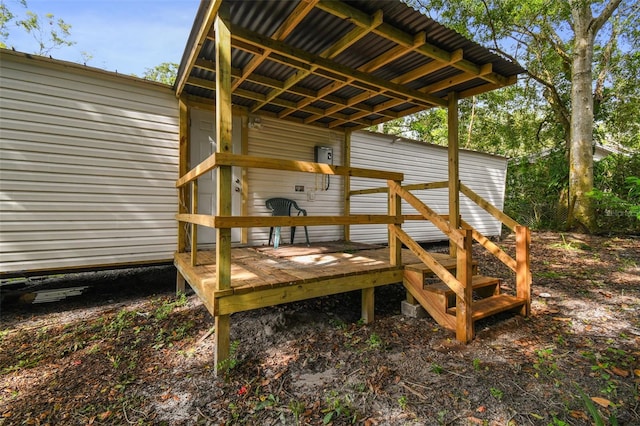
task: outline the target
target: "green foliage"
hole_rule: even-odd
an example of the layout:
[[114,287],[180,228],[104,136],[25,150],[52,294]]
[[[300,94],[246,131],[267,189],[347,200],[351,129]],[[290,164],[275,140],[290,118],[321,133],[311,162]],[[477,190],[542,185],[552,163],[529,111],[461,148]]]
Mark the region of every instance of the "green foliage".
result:
[[179,65],[176,63],[164,62],[152,68],[146,68],[142,78],[149,80],[158,82],[169,85],[173,85],[176,78]]
[[595,200],[596,212],[599,228],[617,232],[640,232],[640,154],[636,153],[630,156],[620,155],[611,155],[594,165],[595,189],[588,194]]
[[8,40],[11,34],[11,28],[17,28],[31,35],[37,43],[37,49],[35,53],[41,55],[46,55],[56,48],[73,46],[76,42],[70,40],[72,26],[60,18],[56,18],[54,14],[48,13],[41,16],[29,10],[26,0],[19,0],[18,3],[23,10],[24,14],[12,12],[5,1],[0,1],[0,47],[6,48]]
[[535,229],[560,229],[565,225],[568,206],[565,195],[568,187],[568,166],[564,149],[557,149],[549,152],[547,156],[537,160],[525,157],[509,162],[508,166],[504,212],[520,223]]

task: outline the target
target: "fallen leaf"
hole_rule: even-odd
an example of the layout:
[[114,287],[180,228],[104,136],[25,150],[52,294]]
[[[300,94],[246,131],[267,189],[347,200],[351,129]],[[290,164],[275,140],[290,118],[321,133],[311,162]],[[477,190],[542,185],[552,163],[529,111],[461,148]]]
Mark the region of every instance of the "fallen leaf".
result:
[[639,376],[640,378],[640,369],[635,369],[634,371],[634,375],[637,376]]
[[107,410],[99,415],[100,420],[104,420],[108,418],[112,413],[110,410]]
[[621,369],[617,367],[613,366],[612,368],[611,366],[611,371],[615,374],[622,377],[628,377],[629,375],[629,371]]
[[476,411],[480,413],[484,413],[486,411],[486,407],[485,406],[481,406],[477,408]]
[[597,404],[601,406],[606,408],[610,406],[612,402],[604,398],[598,397],[591,397],[591,400],[595,402]]
[[589,420],[589,417],[584,412],[577,410],[573,410],[571,411],[570,412],[570,416],[576,419],[583,420]]
[[471,424],[480,424],[480,425],[484,424],[484,422],[483,420],[472,416],[473,417],[467,417],[466,420]]
[[569,322],[573,320],[571,318],[563,317],[553,317],[552,319],[556,321],[558,321]]

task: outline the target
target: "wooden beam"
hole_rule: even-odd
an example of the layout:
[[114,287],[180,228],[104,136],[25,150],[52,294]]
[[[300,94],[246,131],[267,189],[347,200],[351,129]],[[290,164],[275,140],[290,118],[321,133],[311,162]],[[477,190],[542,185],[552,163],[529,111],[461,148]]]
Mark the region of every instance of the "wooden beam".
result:
[[489,202],[476,193],[470,188],[464,184],[460,183],[460,189],[462,193],[475,203],[486,211],[499,221],[510,229],[515,232],[515,228],[520,224],[494,206]]
[[531,289],[532,277],[530,267],[530,251],[531,237],[529,228],[519,225],[515,227],[516,237],[516,260],[517,264],[516,277],[516,296],[526,301],[525,305],[521,308],[520,314],[524,316],[529,316],[531,309]]
[[210,2],[208,7],[204,14],[203,20],[196,37],[196,42],[191,46],[183,73],[178,76],[178,80],[176,86],[176,95],[179,97],[182,93],[186,81],[190,73],[194,63],[200,52],[216,16],[218,10],[223,0],[214,0]]
[[[196,223],[191,223],[191,266],[197,266],[197,257],[198,231]],[[191,183],[191,215],[198,215],[198,180],[193,180]]]
[[263,227],[288,226],[310,226],[333,225],[386,224],[401,224],[403,220],[402,216],[398,217],[385,215],[360,215],[338,216],[225,216],[217,216],[201,214],[177,214],[175,219],[181,222],[190,223],[213,228],[240,228]]
[[[351,186],[351,176],[345,176],[343,180],[343,195],[344,199],[343,203],[344,207],[343,216],[349,216],[351,212],[351,194],[350,190]],[[344,133],[343,154],[343,165],[346,167],[351,167],[351,155],[352,147],[351,138],[352,134],[349,130]],[[345,241],[350,241],[350,225],[345,225],[343,229],[343,237]]]
[[[449,94],[448,101],[448,170],[449,192],[449,222],[451,227],[455,229],[459,229],[461,224],[460,221],[460,210],[459,193],[460,189],[459,166],[459,139],[458,135],[459,127],[458,104],[458,94],[454,92]],[[455,257],[458,244],[450,242],[450,256]]]
[[272,40],[260,34],[238,27],[233,27],[232,35],[233,39],[265,48],[269,49],[291,59],[304,61],[312,66],[346,78],[353,78],[355,84],[367,89],[367,86],[388,91],[401,98],[405,98],[409,101],[420,102],[430,105],[446,106],[446,101],[388,81],[345,66],[333,61],[283,43]]
[[[486,75],[481,75],[481,70],[479,65],[467,60],[463,60],[452,62],[451,57],[452,53],[448,52],[429,43],[425,43],[415,51],[423,55],[438,61],[449,63],[454,67],[466,73],[473,74],[491,83],[498,84],[503,86],[507,85],[507,77],[494,73]],[[348,19],[357,24],[365,20],[367,15],[355,8],[343,2],[322,0],[317,7],[327,12],[344,19]],[[411,35],[385,22],[374,30],[375,33],[400,45],[408,47],[414,43],[414,37]]]
[[[190,139],[189,132],[189,117],[190,111],[188,106],[182,97],[179,100],[179,152],[178,179],[188,172]],[[187,233],[183,224],[178,223],[178,229],[177,252],[185,252],[187,245]],[[178,188],[178,213],[183,214],[188,212],[187,205],[188,202],[187,197],[186,188]]]
[[[355,28],[348,33],[341,39],[320,53],[319,57],[333,59],[345,50],[367,35],[377,26],[381,25],[383,21],[383,16],[382,11],[377,10],[367,23],[367,25]],[[292,85],[288,80],[285,84],[285,88],[290,87],[305,78],[312,73],[312,70],[305,73],[301,73],[292,80]],[[288,109],[279,114],[285,116],[296,110]],[[254,111],[259,109],[265,104],[254,106]],[[281,93],[276,93],[274,97],[280,94]],[[316,101],[315,99],[310,102]]]
[[265,157],[246,156],[235,154],[227,154],[217,153],[215,163],[221,165],[278,170],[311,173],[367,178],[387,180],[402,180],[404,177],[403,173],[332,165],[305,161],[289,160]]
[[454,243],[460,246],[463,244],[463,237],[459,230],[453,227],[450,222],[445,221],[441,216],[431,209],[414,195],[408,191],[399,186],[396,189],[397,193],[415,209],[419,213],[423,215],[426,219],[430,221]]
[[[216,83],[216,133],[217,153],[232,153],[232,112],[231,89],[231,38],[229,25],[230,5],[226,3],[219,9],[215,19]],[[231,228],[217,228],[216,233],[216,279],[215,290],[231,289]],[[216,312],[215,321],[215,338],[216,342],[215,357],[216,375],[220,369],[226,370],[224,363],[229,359],[230,352],[230,319],[228,315],[221,315]],[[224,166],[217,167],[216,210],[216,216],[227,216],[232,214],[231,202],[232,172],[231,166]]]
[[[396,180],[394,181],[389,180],[388,183],[388,213],[390,217],[395,217],[399,223],[394,225],[394,229],[400,229],[402,218],[401,205],[402,207],[402,199],[397,190],[401,188],[401,181]],[[388,241],[390,260],[391,265],[402,265],[402,243],[394,230],[390,228],[388,232]]]
[[277,288],[262,290],[258,292],[251,292],[222,297],[215,299],[215,311],[221,315],[229,314],[303,300],[340,293],[402,282],[402,270],[398,268],[385,271],[378,271],[374,273],[358,275],[356,280],[353,276],[335,278],[298,284],[284,288]]
[[[272,39],[282,41],[287,37],[317,4],[318,0],[302,0],[289,15],[272,36]],[[256,54],[243,68],[241,73],[232,85],[232,91],[238,88],[244,80],[248,78],[259,65],[270,55],[271,51],[265,50],[259,54]]]
[[[425,87],[419,90],[428,93],[433,93],[447,89],[474,79],[478,78],[478,76],[473,74],[463,72],[452,77],[438,82]],[[482,66],[481,69],[481,75],[485,75],[491,73],[492,68],[492,64],[490,63]]]
[[472,307],[473,299],[472,270],[472,231],[468,229],[464,231],[464,246],[457,249],[456,279],[462,284],[464,290],[463,295],[456,293],[456,339],[463,343],[467,343],[474,339],[474,328]]

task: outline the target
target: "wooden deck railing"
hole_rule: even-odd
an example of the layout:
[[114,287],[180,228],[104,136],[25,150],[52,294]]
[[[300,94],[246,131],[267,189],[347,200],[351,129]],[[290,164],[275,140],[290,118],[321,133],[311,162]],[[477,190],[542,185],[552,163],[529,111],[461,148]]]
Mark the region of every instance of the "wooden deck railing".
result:
[[[197,186],[198,178],[217,167],[226,166],[267,169],[286,171],[366,178],[397,181],[402,181],[403,177],[402,173],[351,167],[337,166],[320,163],[290,160],[225,153],[214,153],[177,180],[176,185],[179,189],[191,184],[191,200],[189,213],[177,213],[176,218],[178,222],[191,224],[191,261],[193,266],[197,265],[197,225],[220,229],[260,227],[291,226],[342,225],[369,224],[386,224],[399,223],[404,219],[393,215],[378,215],[300,216],[285,217],[279,216],[220,216],[198,213],[198,199]],[[182,205],[187,205],[186,200],[181,200]]]
[[[470,313],[472,300],[471,272],[472,258],[471,244],[474,239],[516,274],[516,296],[527,301],[522,308],[521,315],[529,316],[531,299],[530,294],[531,279],[530,264],[530,232],[528,228],[519,224],[461,182],[459,191],[515,233],[516,241],[515,259],[463,220],[461,229],[455,229],[450,225],[449,216],[436,213],[410,191],[418,190],[448,188],[448,181],[407,185],[401,186],[395,182],[389,181],[387,187],[382,187],[351,191],[349,196],[383,193],[389,193],[390,211],[393,197],[402,198],[417,211],[417,215],[399,215],[403,220],[388,225],[390,232],[390,242],[397,239],[406,246],[417,256],[456,294],[457,304],[461,309],[456,309],[456,334],[458,340],[469,341],[473,334],[472,322]],[[457,271],[455,276],[442,266],[425,250],[400,228],[400,224],[410,220],[428,220],[433,224],[456,245]],[[396,214],[400,207],[395,207]]]

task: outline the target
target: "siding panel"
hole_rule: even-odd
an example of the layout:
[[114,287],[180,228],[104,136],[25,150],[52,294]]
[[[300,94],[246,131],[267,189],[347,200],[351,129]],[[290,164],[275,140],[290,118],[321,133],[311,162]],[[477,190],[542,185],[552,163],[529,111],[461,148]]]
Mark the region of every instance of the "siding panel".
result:
[[3,51],[1,55],[0,162],[1,178],[0,197],[0,273],[100,266],[170,260],[175,249],[177,228],[174,216],[177,209],[177,192],[174,185],[178,172],[178,114],[176,97],[169,88],[80,66],[34,58]]
[[[406,140],[395,141],[396,137],[366,132],[353,132],[352,137],[352,167],[359,167],[399,171],[404,173],[404,185],[429,182],[444,181],[448,179],[448,159],[447,148]],[[506,172],[506,159],[470,151],[460,151],[460,177],[461,181],[500,209],[503,209]],[[461,194],[461,216],[484,234],[489,236],[500,235],[501,224],[482,209]],[[363,213],[384,214],[387,210],[387,194],[353,196],[351,200],[351,210],[353,214]],[[446,238],[433,224],[421,222],[407,222],[402,228],[418,241],[438,241]],[[387,226],[371,225],[373,226],[353,226],[351,230],[351,240],[374,243],[387,241]],[[434,210],[441,214],[448,214],[448,193],[446,189],[414,191],[417,196]],[[364,179],[353,178],[351,182],[351,190],[357,190],[385,186],[380,182]],[[415,210],[403,201],[402,210],[403,214],[415,214]]]
[[[339,215],[343,213],[343,181],[341,177],[332,176],[328,183],[329,188],[325,190],[327,182],[323,176],[314,174],[256,169],[250,169],[248,175],[248,184],[249,192],[247,201],[248,215],[271,215],[265,204],[266,199],[273,197],[283,197],[295,200],[301,208],[306,209],[309,216],[330,215]],[[334,165],[342,165],[342,146],[344,139],[344,133],[267,118],[261,118],[261,127],[248,128],[249,148],[249,155],[304,161],[314,161],[314,146],[333,147]],[[343,228],[339,226],[308,226],[309,237],[312,242],[343,239]],[[249,228],[249,242],[253,244],[268,244],[269,228]],[[296,243],[304,243],[304,229],[296,229]],[[282,232],[282,241],[289,242],[289,227],[283,227]],[[304,185],[305,192],[295,192],[295,185]]]

